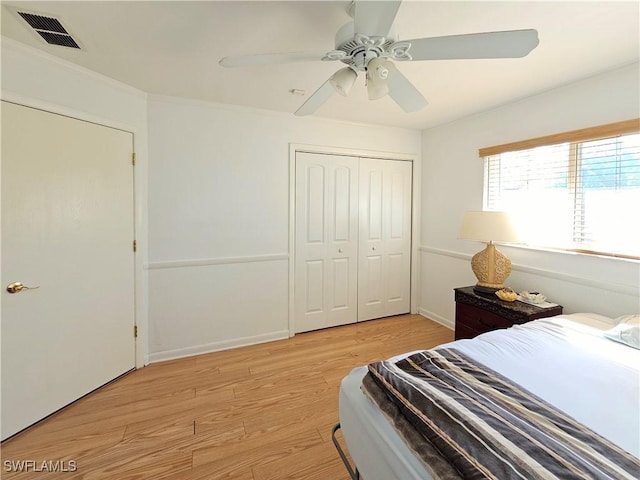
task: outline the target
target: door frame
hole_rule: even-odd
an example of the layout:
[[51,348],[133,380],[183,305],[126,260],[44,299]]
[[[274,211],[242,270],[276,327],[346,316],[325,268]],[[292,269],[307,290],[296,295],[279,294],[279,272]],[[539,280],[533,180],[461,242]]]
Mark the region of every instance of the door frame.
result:
[[1,91],[1,100],[23,106],[99,125],[124,131],[133,134],[133,151],[136,155],[136,163],[133,169],[134,207],[132,213],[134,225],[134,234],[137,245],[134,257],[134,324],[137,328],[137,336],[134,340],[135,356],[135,367],[140,368],[148,364],[148,318],[147,309],[148,287],[148,277],[146,269],[148,254],[147,202],[148,180],[147,148],[145,144],[146,133],[131,125],[97,116],[81,111],[11,92]]
[[420,276],[419,267],[419,242],[420,220],[421,182],[421,165],[419,154],[414,154],[325,146],[289,143],[289,247],[288,251],[289,263],[289,280],[288,325],[290,338],[295,335],[295,213],[296,167],[296,153],[301,152],[332,155],[337,155],[412,162],[412,173],[411,254],[410,312],[413,314],[417,313],[418,305],[419,281]]

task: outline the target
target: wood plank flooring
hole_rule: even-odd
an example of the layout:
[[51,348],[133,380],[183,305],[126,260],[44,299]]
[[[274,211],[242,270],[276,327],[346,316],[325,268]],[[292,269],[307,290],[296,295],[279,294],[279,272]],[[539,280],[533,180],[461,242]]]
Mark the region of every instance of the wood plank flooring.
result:
[[[331,427],[338,421],[338,393],[340,381],[352,368],[404,352],[433,346],[453,340],[453,331],[419,315],[404,315],[296,335],[290,339],[155,364],[133,372],[102,388],[2,444],[2,479],[115,479],[194,480],[198,479],[259,480],[289,479],[302,480],[349,480],[331,441]],[[34,468],[21,472],[9,472],[21,460],[30,460],[42,471],[42,462],[50,462],[46,466],[69,469],[75,461],[75,472],[36,472]]]

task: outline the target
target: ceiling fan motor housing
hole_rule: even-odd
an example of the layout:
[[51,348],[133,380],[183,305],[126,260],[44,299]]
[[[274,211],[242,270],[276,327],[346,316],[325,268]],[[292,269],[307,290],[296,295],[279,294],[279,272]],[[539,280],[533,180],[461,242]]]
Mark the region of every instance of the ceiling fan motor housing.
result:
[[371,59],[379,57],[393,45],[397,40],[397,35],[394,26],[386,37],[369,37],[365,34],[360,32],[355,32],[354,26],[354,22],[348,22],[339,29],[335,37],[335,49],[346,54],[339,60],[359,71],[366,71],[366,65]]

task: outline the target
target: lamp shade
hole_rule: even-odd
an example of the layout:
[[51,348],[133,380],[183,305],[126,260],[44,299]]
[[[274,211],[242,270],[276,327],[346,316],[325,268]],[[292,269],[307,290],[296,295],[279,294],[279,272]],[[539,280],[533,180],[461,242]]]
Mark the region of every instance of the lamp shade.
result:
[[357,73],[350,67],[346,67],[339,70],[332,75],[329,80],[331,84],[338,93],[344,96],[347,96],[355,81],[357,77]]
[[487,211],[470,211],[465,213],[463,221],[458,234],[458,239],[471,240],[487,242],[521,243],[521,238],[514,226],[510,216],[507,212]]

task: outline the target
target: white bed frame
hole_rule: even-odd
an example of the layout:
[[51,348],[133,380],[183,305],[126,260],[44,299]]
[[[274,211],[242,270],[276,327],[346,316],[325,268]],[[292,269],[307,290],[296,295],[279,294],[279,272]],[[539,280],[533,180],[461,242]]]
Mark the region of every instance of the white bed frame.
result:
[[[463,340],[443,345],[447,347],[454,346],[487,366],[511,379],[571,416],[609,440],[638,457],[640,453],[640,413],[638,407],[640,400],[640,351],[604,338],[602,331],[614,325],[613,320],[593,314],[573,314],[538,320],[547,324],[535,326],[534,322],[510,329],[490,332],[470,340]],[[381,480],[397,479],[408,480],[436,480],[430,470],[411,450],[383,413],[361,390],[362,380],[367,372],[367,366],[354,368],[342,381],[339,396],[339,423],[333,427],[332,436],[336,448],[352,479]],[[544,343],[526,348],[533,329],[539,327],[549,328],[543,335]],[[579,343],[579,349],[569,355],[565,349],[566,335],[571,335],[571,344]],[[347,455],[335,435],[340,429],[348,451],[355,465],[351,467]],[[410,352],[390,360],[396,360],[415,352]],[[575,400],[588,397],[588,402]],[[549,358],[549,366],[543,363]]]

